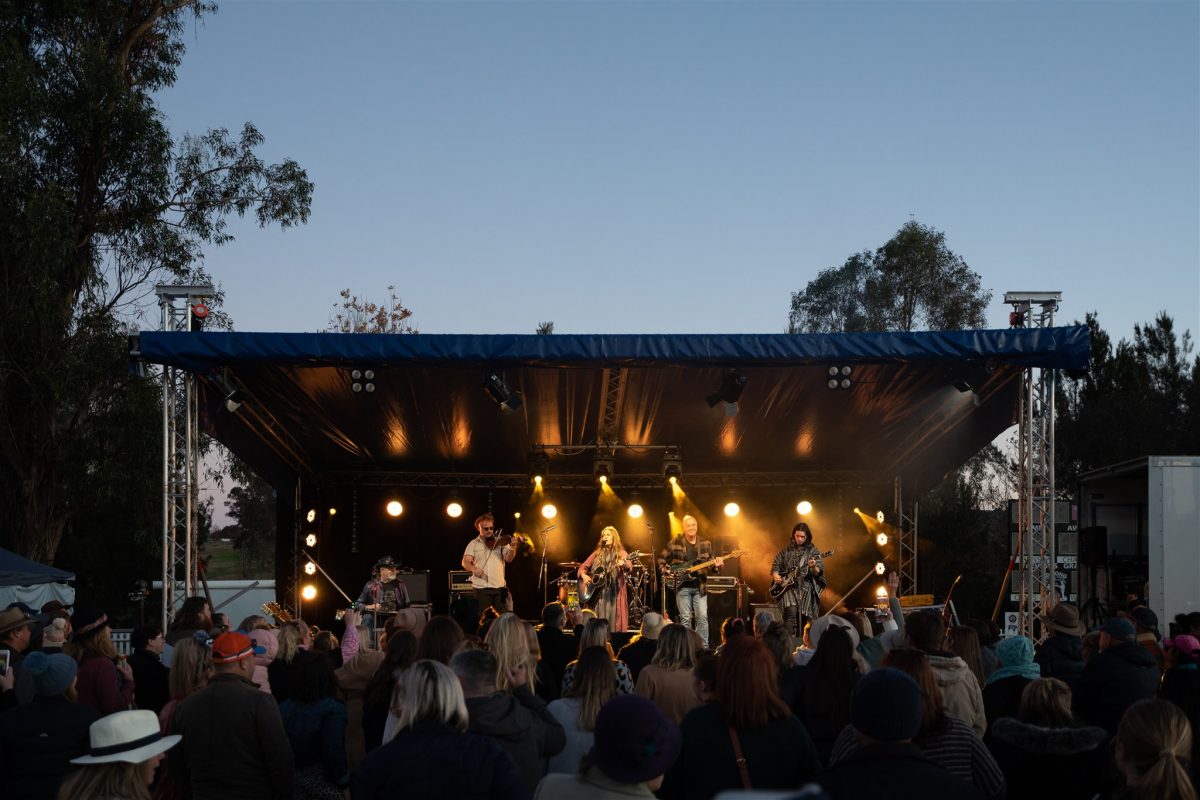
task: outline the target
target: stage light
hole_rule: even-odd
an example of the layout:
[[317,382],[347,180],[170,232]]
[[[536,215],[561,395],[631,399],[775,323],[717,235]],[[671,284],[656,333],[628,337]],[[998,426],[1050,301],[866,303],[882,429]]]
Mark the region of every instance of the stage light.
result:
[[614,469],[615,449],[606,446],[598,448],[593,459],[593,474],[596,481],[603,485],[608,483],[613,474]]
[[452,518],[458,518],[462,516],[463,512],[463,507],[461,503],[457,501],[450,501],[446,506],[446,514]]
[[304,565],[304,572],[308,575],[315,575],[317,570],[315,562],[309,561]]
[[514,512],[514,518],[518,520],[521,518],[521,512],[517,511],[519,512]]
[[333,516],[337,514],[337,509],[334,507],[330,507],[328,510],[328,515]]
[[859,508],[855,507],[852,512],[856,514],[857,515],[861,515],[862,512],[861,512]]
[[673,510],[669,510],[668,512],[668,516],[673,518],[674,517],[676,516],[674,511]]
[[719,389],[715,392],[707,396],[706,401],[710,407],[714,407],[719,403],[724,403],[726,416],[736,416],[738,408],[737,404],[744,389],[747,379],[745,375],[736,369],[729,369],[724,372]]
[[530,478],[537,486],[541,486],[545,477],[549,472],[549,457],[544,451],[535,451],[530,454],[528,467]]
[[798,514],[802,516],[810,514],[812,511],[812,506],[811,502],[805,500],[800,502],[799,502],[796,508]]
[[311,547],[316,546],[318,540],[315,533],[310,533],[305,537],[305,542],[306,546]]
[[882,562],[877,562],[874,568],[876,574],[883,575],[886,570],[886,565]]
[[738,515],[740,511],[739,505],[735,502],[730,501],[724,507],[724,512],[727,517],[733,517]]
[[875,514],[877,522],[882,523],[885,521],[884,511],[880,510]]
[[627,513],[630,518],[636,519],[643,516],[644,510],[642,506],[637,503],[633,503],[627,508]]
[[374,369],[351,369],[350,376],[352,381],[351,386],[352,391],[356,393],[366,392],[371,393],[375,392],[376,386],[374,382],[376,375]]
[[602,484],[608,484],[609,479],[607,474],[601,473],[598,477],[598,481]]
[[535,475],[533,480],[536,485],[540,487],[543,482],[543,475]]
[[848,365],[841,366],[829,366],[827,372],[828,376],[827,387],[832,390],[840,389],[849,389],[852,384],[851,377],[852,371],[852,367]]
[[520,408],[522,404],[522,397],[520,392],[512,390],[498,371],[489,371],[486,375],[483,388],[497,405],[502,413],[510,413]]
[[888,595],[888,589],[884,586],[879,586],[875,591],[875,595],[878,599],[879,597],[886,598]]
[[664,451],[662,469],[663,478],[676,485],[682,477],[682,458],[679,446],[675,445],[668,445]]
[[403,506],[398,500],[391,500],[386,505],[386,511],[389,516],[394,517],[399,517],[403,512]]
[[674,486],[678,485],[679,481],[678,476],[672,475],[668,478],[670,485]]
[[888,542],[888,537],[886,533],[882,532],[876,536],[876,542],[878,546],[883,547],[887,546]]
[[314,522],[316,517],[316,513],[315,509],[310,509],[306,515],[306,520],[310,523]]
[[315,599],[317,595],[317,590],[314,584],[306,584],[301,591],[301,597],[306,601],[311,601]]
[[552,504],[548,503],[542,506],[541,511],[542,516],[546,519],[552,519],[556,517],[557,513],[556,507]]

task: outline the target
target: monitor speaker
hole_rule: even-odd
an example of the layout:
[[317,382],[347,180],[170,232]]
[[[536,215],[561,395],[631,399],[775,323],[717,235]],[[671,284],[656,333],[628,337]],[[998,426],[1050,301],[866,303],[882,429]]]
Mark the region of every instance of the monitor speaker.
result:
[[707,599],[709,630],[709,642],[710,648],[715,648],[721,641],[721,626],[727,618],[739,616],[739,591],[735,588],[729,590],[707,591]]
[[1080,529],[1078,535],[1078,558],[1080,563],[1089,566],[1103,566],[1107,563],[1108,549],[1107,528],[1103,526],[1094,526]]
[[405,584],[411,603],[429,603],[429,572],[425,570],[408,573],[401,573],[396,577]]

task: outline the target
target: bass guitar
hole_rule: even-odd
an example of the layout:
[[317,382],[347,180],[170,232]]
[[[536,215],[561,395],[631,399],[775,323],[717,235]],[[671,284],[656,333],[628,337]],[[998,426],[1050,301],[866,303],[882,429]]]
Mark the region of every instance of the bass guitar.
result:
[[[768,591],[769,596],[772,600],[776,600],[796,585],[802,577],[806,577],[808,573],[808,563],[804,562],[793,569],[783,576],[783,580],[777,584],[772,584]],[[822,560],[830,558],[835,554],[833,549],[820,553],[819,556]]]
[[[580,603],[585,604],[590,602],[599,595],[601,591],[608,585],[611,578],[610,573],[594,563],[592,567],[587,571],[587,580],[583,581],[578,593]],[[637,551],[633,551],[627,555],[629,560],[637,560],[647,554]]]

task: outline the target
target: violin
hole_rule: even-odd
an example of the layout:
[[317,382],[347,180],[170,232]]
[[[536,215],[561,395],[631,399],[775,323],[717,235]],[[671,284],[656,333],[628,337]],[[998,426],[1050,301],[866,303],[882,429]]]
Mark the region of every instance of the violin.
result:
[[489,539],[485,539],[485,543],[491,551],[501,547],[512,544],[521,552],[531,551],[533,547],[532,541],[529,537],[519,533],[503,534],[502,529]]

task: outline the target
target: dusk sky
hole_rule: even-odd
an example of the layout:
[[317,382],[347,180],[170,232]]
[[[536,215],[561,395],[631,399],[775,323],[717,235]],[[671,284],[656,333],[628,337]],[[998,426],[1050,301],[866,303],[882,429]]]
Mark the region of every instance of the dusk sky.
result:
[[1200,4],[1193,2],[916,3],[716,2],[226,2],[199,26],[190,25],[179,81],[159,99],[176,135],[253,121],[266,136],[265,159],[296,158],[316,183],[311,222],[288,232],[237,224],[238,242],[208,252],[208,266],[227,292],[226,306],[239,330],[313,331],[326,325],[340,288],[381,299],[393,283],[423,333],[533,332],[539,321],[554,320],[557,332],[783,332],[791,293],[854,252],[884,244],[910,217],[938,229],[994,293],[989,323],[1005,327],[1004,290],[1062,290],[1064,324],[1093,310],[1116,338],[1165,308],[1181,328],[1200,329]]

